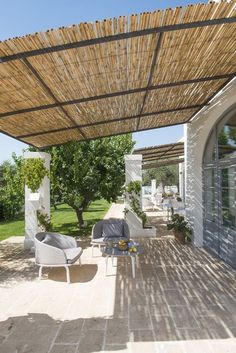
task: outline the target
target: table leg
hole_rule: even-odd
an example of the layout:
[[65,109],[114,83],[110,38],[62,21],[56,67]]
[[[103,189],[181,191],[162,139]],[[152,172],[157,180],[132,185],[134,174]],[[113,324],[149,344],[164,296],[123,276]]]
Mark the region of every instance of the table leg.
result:
[[106,256],[106,260],[105,258],[106,264],[106,276],[107,274],[108,260],[109,256]]
[[132,275],[134,279],[135,277],[135,257],[133,256],[131,256],[132,271]]

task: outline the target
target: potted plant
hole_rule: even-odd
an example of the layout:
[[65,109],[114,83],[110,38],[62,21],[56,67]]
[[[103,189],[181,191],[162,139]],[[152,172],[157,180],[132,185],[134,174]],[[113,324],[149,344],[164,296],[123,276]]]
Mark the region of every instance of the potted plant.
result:
[[179,243],[184,244],[187,242],[185,241],[190,241],[191,239],[191,234],[192,232],[190,227],[188,223],[183,216],[181,216],[178,214],[174,214],[171,216],[171,220],[167,225],[167,229],[169,230],[173,229],[174,231],[175,238]]

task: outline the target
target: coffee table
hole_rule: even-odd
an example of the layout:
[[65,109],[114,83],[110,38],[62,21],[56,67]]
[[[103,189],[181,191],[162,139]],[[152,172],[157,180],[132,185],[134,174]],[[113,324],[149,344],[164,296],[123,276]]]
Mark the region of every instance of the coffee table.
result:
[[105,246],[105,248],[103,250],[103,254],[106,258],[106,274],[107,276],[108,260],[109,256],[112,260],[112,264],[113,262],[113,258],[115,257],[119,258],[120,257],[130,257],[131,261],[132,271],[132,277],[135,278],[135,266],[136,266],[138,262],[138,258],[139,254],[143,253],[143,250],[140,245],[135,245],[137,249],[137,252],[131,252],[127,250],[123,251],[118,249],[118,247],[111,247]]

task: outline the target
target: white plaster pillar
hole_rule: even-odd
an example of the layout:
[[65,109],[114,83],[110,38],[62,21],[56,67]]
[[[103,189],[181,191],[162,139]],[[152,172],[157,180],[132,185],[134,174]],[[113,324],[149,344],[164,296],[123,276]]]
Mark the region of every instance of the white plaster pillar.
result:
[[[50,182],[48,177],[46,176],[43,180],[39,189],[37,193],[32,193],[30,189],[25,185],[25,236],[24,245],[25,249],[33,250],[34,246],[34,237],[36,233],[40,231],[40,227],[38,226],[37,215],[37,210],[42,210],[43,213],[50,216]],[[50,154],[42,152],[27,152],[23,154],[25,159],[40,158],[44,160],[44,164],[47,169],[50,170]]]
[[[134,154],[130,155],[125,155],[125,182],[126,186],[132,181],[140,181],[142,184],[142,155]],[[140,204],[142,208],[142,195],[140,195]],[[126,196],[126,203],[129,203],[129,201]]]
[[156,192],[156,179],[152,179],[151,182],[151,194],[153,198]]

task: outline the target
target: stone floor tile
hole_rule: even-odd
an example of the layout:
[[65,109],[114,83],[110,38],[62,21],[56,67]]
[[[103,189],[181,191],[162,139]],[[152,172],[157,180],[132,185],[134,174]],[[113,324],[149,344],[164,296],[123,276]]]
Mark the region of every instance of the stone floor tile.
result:
[[199,317],[198,319],[198,323],[201,329],[207,332],[209,336],[209,338],[225,338],[230,337],[230,333],[226,326],[224,325],[223,321],[220,320],[219,317],[213,316],[205,316],[203,317]]
[[122,342],[127,342],[128,340],[129,335],[128,330],[128,319],[117,318],[115,319],[108,319],[107,321],[106,340],[106,344],[118,344]]
[[179,328],[198,328],[198,325],[196,320],[190,310],[187,306],[171,306],[170,309],[171,315],[176,327]]
[[93,330],[89,330],[91,331],[82,332],[82,336],[79,343],[78,353],[88,353],[99,352],[103,350],[104,338],[104,331]]
[[133,306],[130,306],[129,309],[129,326],[130,330],[146,329],[151,328],[151,323],[148,307],[144,305],[137,305]]
[[152,322],[153,328],[155,335],[155,339],[158,341],[170,341],[177,340],[179,339],[176,327],[175,328],[174,322],[171,316],[152,316]]
[[106,329],[107,319],[103,318],[89,318],[84,320],[83,331],[90,330],[104,330]]
[[179,291],[174,289],[169,289],[171,290],[164,290],[163,295],[165,298],[169,306],[170,305],[186,305],[186,302],[184,298],[180,293]]
[[52,347],[52,351],[51,349],[50,353],[76,353],[77,345],[71,345],[67,344],[67,345],[60,344],[56,344]]
[[63,322],[58,332],[55,343],[70,343],[70,344],[74,343],[76,344],[79,340],[81,335],[81,331],[84,321],[83,319],[77,319],[79,320],[74,320],[66,322]]
[[162,303],[162,304],[151,305],[150,304],[149,309],[151,316],[158,316],[163,315],[161,316],[166,316],[170,315],[169,307],[166,303]]

